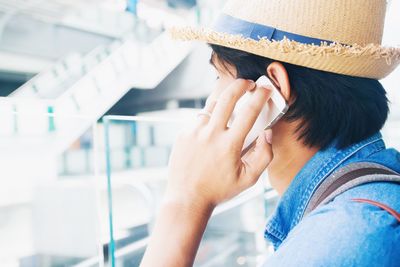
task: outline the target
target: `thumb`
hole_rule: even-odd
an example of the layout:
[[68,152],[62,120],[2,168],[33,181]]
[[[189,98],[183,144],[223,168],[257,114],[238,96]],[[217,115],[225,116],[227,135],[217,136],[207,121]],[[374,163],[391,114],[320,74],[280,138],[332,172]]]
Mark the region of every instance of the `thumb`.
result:
[[259,135],[254,148],[246,153],[242,158],[242,167],[240,175],[240,179],[244,184],[244,186],[249,187],[255,184],[258,180],[260,176],[272,160],[273,159],[273,155],[271,143],[272,139],[272,129],[267,129],[269,130],[263,131]]

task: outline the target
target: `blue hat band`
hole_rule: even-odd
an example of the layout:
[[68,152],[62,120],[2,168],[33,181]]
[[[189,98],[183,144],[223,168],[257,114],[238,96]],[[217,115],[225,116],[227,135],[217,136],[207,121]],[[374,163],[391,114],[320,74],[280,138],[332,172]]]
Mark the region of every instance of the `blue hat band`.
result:
[[284,31],[271,27],[264,25],[254,23],[239,19],[225,14],[221,14],[213,28],[215,31],[235,35],[240,35],[245,38],[249,38],[257,41],[263,38],[267,38],[269,40],[281,41],[286,37],[287,39],[301,43],[319,45],[323,42],[330,44],[335,43],[332,41],[326,40],[304,36]]

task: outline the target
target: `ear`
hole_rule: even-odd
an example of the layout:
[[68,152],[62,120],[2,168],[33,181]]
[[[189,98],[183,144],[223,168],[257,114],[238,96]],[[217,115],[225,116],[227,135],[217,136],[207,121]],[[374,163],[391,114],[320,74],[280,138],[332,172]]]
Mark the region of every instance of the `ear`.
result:
[[289,104],[291,97],[291,89],[289,79],[287,72],[285,68],[282,63],[276,62],[272,62],[268,67],[266,71],[268,76],[272,81],[274,84],[280,91],[282,95]]

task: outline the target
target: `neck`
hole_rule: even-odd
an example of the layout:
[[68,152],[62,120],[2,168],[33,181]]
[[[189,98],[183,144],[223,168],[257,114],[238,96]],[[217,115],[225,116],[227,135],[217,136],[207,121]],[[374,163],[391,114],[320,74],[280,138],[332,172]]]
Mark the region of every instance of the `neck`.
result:
[[273,188],[277,191],[279,195],[283,195],[283,194],[297,174],[319,149],[317,148],[311,148],[306,146],[300,141],[296,140],[297,136],[293,135],[296,125],[286,123],[278,124],[273,127],[273,137],[272,146],[274,157],[268,168],[268,177]]

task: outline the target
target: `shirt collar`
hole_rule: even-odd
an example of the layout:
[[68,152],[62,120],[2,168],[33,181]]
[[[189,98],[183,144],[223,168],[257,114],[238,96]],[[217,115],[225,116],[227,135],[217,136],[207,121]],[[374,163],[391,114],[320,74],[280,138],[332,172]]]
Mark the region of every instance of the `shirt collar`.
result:
[[305,165],[295,177],[286,191],[281,198],[275,211],[267,224],[265,232],[265,238],[272,242],[276,250],[292,228],[298,224],[302,217],[309,200],[319,184],[336,169],[360,150],[364,150],[368,148],[375,151],[375,147],[383,150],[384,146],[381,133],[378,133],[360,142],[341,150],[336,148],[337,141],[332,142],[325,150],[318,151]]

